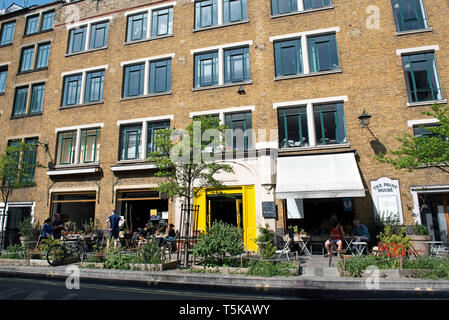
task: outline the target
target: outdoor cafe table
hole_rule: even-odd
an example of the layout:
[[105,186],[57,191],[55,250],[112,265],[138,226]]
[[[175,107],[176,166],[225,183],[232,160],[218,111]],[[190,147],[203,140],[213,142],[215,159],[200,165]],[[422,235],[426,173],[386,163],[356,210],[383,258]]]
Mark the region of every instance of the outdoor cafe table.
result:
[[342,242],[346,245],[342,248],[346,251],[348,251],[350,248],[354,240],[354,237],[352,236],[343,236],[343,238],[344,242]]
[[300,250],[298,254],[300,255],[300,254],[304,252],[304,254],[308,255],[312,255],[311,254],[307,247],[308,243],[310,240],[310,236],[301,236],[301,235],[297,238],[299,238],[299,240],[294,242],[298,243]]
[[441,241],[426,241],[425,243],[429,245],[430,253],[431,256],[434,255],[437,257],[441,256],[440,255],[440,251],[443,245],[443,242]]

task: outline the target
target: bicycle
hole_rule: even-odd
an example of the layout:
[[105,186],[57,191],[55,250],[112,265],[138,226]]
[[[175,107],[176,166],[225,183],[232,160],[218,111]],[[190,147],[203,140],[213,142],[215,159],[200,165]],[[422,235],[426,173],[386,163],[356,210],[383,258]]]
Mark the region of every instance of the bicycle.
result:
[[47,252],[47,259],[48,263],[52,266],[58,266],[63,264],[67,257],[70,257],[76,254],[77,260],[80,261],[84,260],[85,254],[85,247],[83,238],[80,236],[75,239],[68,238],[63,240],[62,244],[56,244],[50,247]]

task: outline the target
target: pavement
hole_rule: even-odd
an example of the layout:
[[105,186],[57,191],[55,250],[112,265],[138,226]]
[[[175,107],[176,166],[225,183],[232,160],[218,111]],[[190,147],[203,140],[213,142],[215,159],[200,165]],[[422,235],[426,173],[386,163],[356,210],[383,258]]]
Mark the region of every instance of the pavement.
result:
[[[269,296],[279,295],[293,297],[322,298],[339,298],[350,297],[360,299],[370,299],[376,296],[407,297],[437,297],[449,299],[449,281],[441,280],[413,279],[415,278],[394,280],[379,279],[376,288],[364,278],[347,278],[339,277],[336,267],[326,268],[321,266],[323,262],[317,260],[308,263],[304,268],[304,272],[301,276],[267,278],[250,276],[194,273],[183,270],[171,270],[162,272],[94,269],[80,268],[80,284],[91,283],[109,285],[123,285],[137,287],[177,290],[197,290],[230,293],[235,292],[251,294],[261,294]],[[33,279],[65,281],[71,272],[66,270],[67,266],[53,267],[21,266],[0,266],[0,277],[7,278]]]

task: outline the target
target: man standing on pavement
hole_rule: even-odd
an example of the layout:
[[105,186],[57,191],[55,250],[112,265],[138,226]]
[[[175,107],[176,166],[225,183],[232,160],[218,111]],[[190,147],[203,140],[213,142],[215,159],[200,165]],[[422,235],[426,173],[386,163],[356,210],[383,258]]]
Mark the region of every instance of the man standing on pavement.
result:
[[62,231],[65,230],[64,225],[62,221],[59,213],[55,213],[55,218],[52,223],[53,233],[53,238],[56,239],[60,239]]
[[[108,229],[110,237],[114,239],[114,248],[117,247],[117,242],[119,235],[119,226],[120,218],[117,214],[116,216],[115,210],[112,210],[112,214],[108,217],[107,222]],[[107,243],[107,248],[109,248],[109,240]]]

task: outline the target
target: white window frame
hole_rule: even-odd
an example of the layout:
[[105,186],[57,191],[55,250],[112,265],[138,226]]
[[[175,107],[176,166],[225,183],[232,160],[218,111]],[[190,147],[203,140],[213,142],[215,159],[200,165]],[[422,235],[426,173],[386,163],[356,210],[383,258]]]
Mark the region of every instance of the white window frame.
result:
[[[80,99],[79,103],[74,105],[64,106],[62,105],[63,108],[86,104],[85,100],[86,80],[87,73],[90,72],[100,71],[104,70],[105,74],[105,79],[106,77],[106,70],[108,69],[108,65],[102,65],[104,66],[100,66],[82,69],[66,72],[61,73],[61,77],[63,78],[63,86],[62,95],[64,95],[64,91],[65,89],[64,87],[65,83],[64,78],[67,76],[78,74],[82,74],[81,85]],[[99,102],[95,102],[93,103],[97,103]]]
[[[252,40],[247,40],[249,41],[244,41],[240,42],[232,43],[204,48],[194,49],[191,50],[191,55],[199,54],[204,53],[218,51],[218,71],[219,81],[218,85],[224,85],[224,50],[235,48],[248,46],[249,47],[254,44]],[[208,87],[203,87],[206,88]]]
[[[302,59],[303,69],[303,74],[306,75],[311,74],[310,70],[310,66],[308,46],[308,38],[314,36],[326,35],[331,34],[336,34],[341,31],[339,27],[331,27],[333,28],[320,29],[303,32],[282,35],[269,37],[269,41],[274,44],[275,41],[281,41],[299,39],[301,40]],[[337,51],[338,53],[338,46]],[[340,67],[341,70],[341,64]]]
[[137,42],[148,39],[151,39],[152,16],[153,11],[166,8],[175,7],[177,2],[173,0],[173,2],[164,3],[164,4],[153,5],[138,9],[126,12],[124,14],[126,18],[126,23],[128,26],[128,16],[141,13],[147,13],[147,18],[148,16],[147,23],[146,37],[147,38],[138,40],[132,41],[125,40],[126,43],[130,43]]
[[[59,144],[58,146],[59,140],[59,133],[69,132],[72,131],[76,131],[75,155],[73,164],[56,165],[56,167],[68,167],[75,166],[84,164],[80,162],[81,144],[81,131],[83,130],[96,129],[100,128],[100,133],[103,126],[104,128],[104,123],[95,123],[93,124],[82,125],[67,127],[59,128],[55,128],[55,131],[57,139],[57,144],[56,157],[59,156],[58,152]],[[98,150],[98,157],[97,161],[93,163],[89,163],[89,165],[95,164],[99,164],[100,152],[100,147]],[[57,163],[57,157],[56,160]]]
[[[302,149],[307,148],[324,148],[336,145],[318,145],[315,131],[315,127],[313,106],[318,104],[335,103],[345,103],[349,100],[347,96],[337,96],[335,97],[320,98],[314,99],[302,100],[273,103],[273,110],[282,109],[294,107],[302,107],[306,106],[307,114],[307,120],[309,140],[309,146],[305,147],[297,147]],[[341,146],[343,144],[337,144],[337,146]],[[347,127],[346,122],[344,127],[348,128]],[[346,113],[345,115],[345,122],[346,120]],[[279,141],[278,144],[278,150],[279,148]],[[348,144],[348,142],[344,144],[343,145]]]
[[81,21],[76,23],[68,24],[66,26],[67,29],[69,34],[69,42],[70,40],[70,34],[73,29],[78,28],[84,26],[86,26],[86,40],[84,46],[84,50],[79,52],[73,53],[68,52],[67,55],[73,55],[88,51],[91,51],[101,49],[107,47],[107,46],[99,48],[90,49],[89,47],[90,43],[90,37],[92,25],[101,22],[109,22],[109,23],[113,20],[113,16],[106,16],[108,17],[103,17],[94,19],[90,19],[85,21]]
[[[120,135],[121,131],[121,126],[126,125],[131,125],[136,124],[134,125],[142,124],[142,138],[141,145],[142,151],[139,159],[125,160],[120,160],[117,162],[134,162],[137,160],[145,160],[147,157],[147,147],[146,149],[148,139],[147,134],[148,124],[153,122],[166,121],[170,121],[170,124],[174,119],[174,114],[170,115],[158,116],[153,117],[136,119],[122,120],[117,121],[117,125],[119,128],[119,140],[121,139]],[[120,154],[120,149],[119,152]]]

